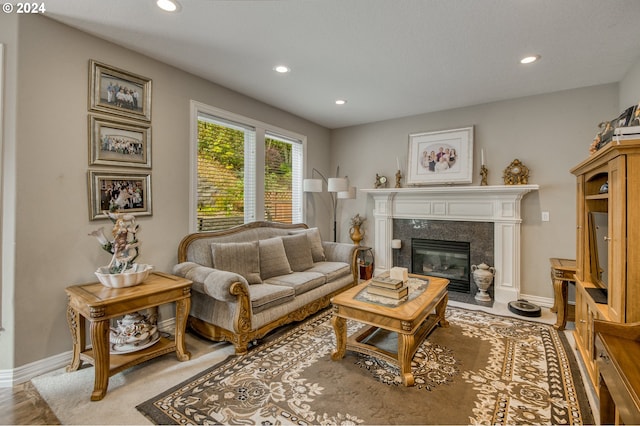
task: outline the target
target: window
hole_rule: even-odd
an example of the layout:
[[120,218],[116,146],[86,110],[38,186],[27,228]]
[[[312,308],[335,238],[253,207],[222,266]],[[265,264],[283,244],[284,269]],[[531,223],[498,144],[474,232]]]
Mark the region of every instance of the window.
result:
[[302,222],[302,181],[303,149],[306,137],[201,104],[192,101],[192,121],[194,122],[192,140],[195,181],[192,221],[192,229],[197,232],[223,229],[257,220],[263,220],[290,223]]

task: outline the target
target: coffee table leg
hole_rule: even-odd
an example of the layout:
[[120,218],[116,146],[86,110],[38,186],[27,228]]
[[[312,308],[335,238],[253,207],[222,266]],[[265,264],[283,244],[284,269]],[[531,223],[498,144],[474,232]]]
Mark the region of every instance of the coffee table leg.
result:
[[448,301],[448,293],[445,293],[445,294],[441,301],[437,304],[436,309],[436,315],[439,320],[438,324],[442,327],[449,327],[449,322],[445,319],[446,308]]
[[338,316],[334,314],[332,319],[332,323],[336,337],[336,350],[333,351],[331,356],[332,360],[338,360],[343,358],[346,352],[346,342],[347,336],[346,323],[346,319]]
[[411,371],[411,364],[415,342],[415,335],[407,334],[398,333],[398,360],[400,369],[400,373],[404,386],[414,386],[414,376]]
[[176,301],[176,317],[175,332],[176,354],[179,361],[186,361],[190,359],[191,355],[186,349],[185,340],[185,334],[188,315],[190,308],[190,297]]
[[90,329],[92,345],[93,345],[95,378],[94,379],[94,389],[90,400],[95,401],[103,399],[107,390],[110,370],[109,335],[109,320],[102,320],[100,321],[92,321]]

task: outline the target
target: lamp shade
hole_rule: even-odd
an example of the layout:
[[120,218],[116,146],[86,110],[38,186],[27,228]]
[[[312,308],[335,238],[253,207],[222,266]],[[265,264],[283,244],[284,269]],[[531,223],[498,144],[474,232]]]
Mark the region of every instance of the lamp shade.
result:
[[328,191],[331,192],[337,192],[348,191],[349,187],[349,182],[347,178],[329,178],[328,181]]
[[339,191],[337,195],[339,199],[355,199],[356,197],[356,187],[350,186],[347,191]]
[[400,249],[402,245],[402,243],[400,239],[394,239],[391,241],[391,245],[392,249]]
[[322,180],[320,179],[304,179],[303,182],[303,191],[306,192],[322,192]]

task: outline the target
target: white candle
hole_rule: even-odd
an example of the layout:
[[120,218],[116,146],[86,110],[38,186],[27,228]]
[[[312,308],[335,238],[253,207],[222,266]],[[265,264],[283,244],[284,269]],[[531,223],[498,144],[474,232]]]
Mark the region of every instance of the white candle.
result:
[[481,165],[483,166],[485,165],[484,154],[484,149],[482,149],[481,152]]
[[400,158],[396,157],[397,166],[397,170],[400,170],[400,166],[399,159]]

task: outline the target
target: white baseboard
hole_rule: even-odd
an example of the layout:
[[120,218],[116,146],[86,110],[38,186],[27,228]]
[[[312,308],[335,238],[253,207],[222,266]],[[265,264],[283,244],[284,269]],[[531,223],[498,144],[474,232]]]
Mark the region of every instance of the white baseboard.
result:
[[520,295],[519,299],[523,299],[531,303],[538,305],[542,307],[551,308],[554,304],[554,300],[553,298],[549,298],[531,295],[521,294]]
[[[41,375],[66,366],[70,364],[72,357],[72,351],[70,350],[59,354],[46,358],[12,369],[4,370],[0,370],[0,388],[8,388],[13,386],[30,380],[34,377]],[[175,329],[175,319],[174,317],[158,323],[158,329],[163,332],[173,333]]]

